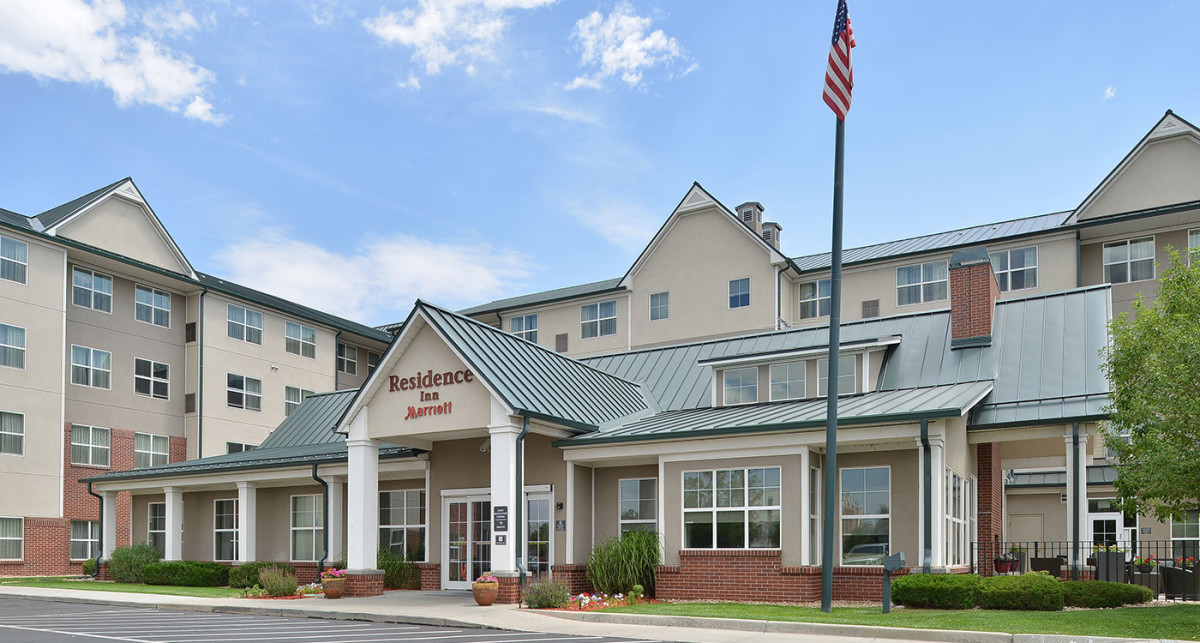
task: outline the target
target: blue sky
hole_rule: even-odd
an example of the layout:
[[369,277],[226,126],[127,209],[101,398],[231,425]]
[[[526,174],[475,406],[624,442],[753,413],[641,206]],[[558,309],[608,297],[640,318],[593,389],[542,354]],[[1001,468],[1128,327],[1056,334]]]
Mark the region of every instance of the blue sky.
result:
[[[197,268],[374,325],[402,319],[417,296],[455,308],[515,294],[620,276],[695,179],[729,206],[756,199],[783,227],[783,250],[792,256],[828,250],[834,118],[820,97],[835,2],[448,0],[442,2],[178,0],[163,3],[111,0],[10,0],[0,3],[0,207],[31,215],[131,175]],[[849,0],[856,35],[854,103],[847,124],[846,245],[862,245],[951,228],[1074,208],[1167,109],[1200,121],[1200,87],[1194,69],[1200,46],[1190,27],[1200,18],[1200,4],[1157,2],[906,2]]]

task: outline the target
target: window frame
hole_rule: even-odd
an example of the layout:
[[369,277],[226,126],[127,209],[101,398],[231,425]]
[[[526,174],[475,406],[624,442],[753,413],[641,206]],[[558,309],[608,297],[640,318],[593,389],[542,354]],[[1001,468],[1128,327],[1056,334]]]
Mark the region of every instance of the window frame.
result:
[[[429,509],[427,495],[422,487],[414,489],[396,489],[379,491],[379,549],[392,549],[390,534],[388,539],[384,538],[385,530],[403,530],[401,541],[403,543],[401,553],[397,555],[407,559],[409,555],[408,546],[409,530],[419,529],[422,554],[420,559],[413,562],[428,562],[429,549],[427,540],[428,536]],[[385,494],[400,494],[403,498],[403,508],[400,512],[405,519],[401,522],[394,521],[396,512],[392,508],[391,500],[385,501]],[[420,521],[410,524],[408,520],[409,502],[409,494],[415,494],[421,504],[419,508],[418,515],[422,517]],[[392,520],[385,523],[382,516],[386,505]]]
[[367,358],[368,374],[374,371],[377,367],[382,358],[382,354],[380,353],[368,350],[367,353]]
[[[19,544],[20,556],[15,558],[6,558],[0,557],[1,561],[14,561],[19,562],[24,560],[24,517],[16,516],[0,516],[0,521],[15,520],[20,526],[19,530],[21,535],[19,538],[11,538],[0,535],[0,542],[11,541],[17,541]],[[2,534],[3,530],[0,530],[0,534]]]
[[[1157,240],[1155,235],[1146,235],[1138,237],[1115,241],[1105,242],[1101,245],[1102,283],[1109,284],[1135,283],[1155,280],[1157,276]],[[1149,258],[1131,259],[1131,247],[1134,242],[1144,242],[1149,241],[1151,249],[1151,254]],[[1132,269],[1134,261],[1139,262],[1150,261],[1151,274],[1148,278],[1132,280]],[[1120,261],[1110,263],[1105,260],[1104,253],[1110,247],[1123,246],[1125,247],[1125,259]],[[1111,281],[1109,271],[1110,266],[1117,266],[1122,264],[1125,268],[1125,279],[1121,281]]]
[[[591,339],[618,335],[618,312],[616,299],[612,299],[580,305],[580,334],[581,340]],[[611,304],[612,312],[611,316],[602,316],[602,308]],[[587,309],[595,309],[594,317],[590,319],[585,318]],[[611,321],[611,332],[605,332],[605,322]],[[594,326],[595,330],[591,334],[585,329]]]
[[[12,452],[0,450],[0,455],[4,455],[20,457],[24,457],[25,419],[25,414],[20,412],[0,410],[0,438],[7,436],[15,436],[20,446],[20,452]],[[3,420],[6,415],[19,418],[20,429],[20,433],[5,430],[5,424]]]
[[[289,503],[289,548],[290,562],[315,562],[325,555],[324,533],[325,525],[323,494],[295,494],[290,496]],[[308,498],[312,503],[312,525],[296,527],[296,501],[300,498]],[[297,558],[295,549],[297,532],[308,532],[312,540],[312,558]]]
[[[112,315],[113,301],[114,295],[113,290],[115,283],[114,276],[88,268],[84,268],[78,265],[72,265],[71,282],[72,287],[71,302],[75,306]],[[86,273],[90,279],[90,285],[85,287],[75,283],[75,273]],[[103,308],[97,308],[95,305],[97,293],[108,297],[108,303],[107,310]],[[76,290],[82,290],[88,293],[88,302],[87,306],[76,301]],[[96,278],[107,279],[109,288],[108,292],[95,289]]]
[[[648,531],[655,533],[659,533],[658,520],[659,503],[658,494],[658,479],[654,477],[639,477],[635,478],[618,478],[617,508],[618,522],[618,534],[623,534],[627,531],[625,525],[639,525],[648,524],[653,527]],[[646,498],[641,497],[642,483],[648,481],[653,481],[654,498],[649,499],[654,501],[653,516],[649,519],[642,517],[635,519],[625,519],[622,507],[626,499],[624,495],[624,482],[637,482],[639,494],[636,500],[639,504],[639,515],[641,515],[640,504],[646,501]],[[641,529],[631,529],[628,531],[641,531]]]
[[[166,512],[166,505],[165,501],[147,502],[147,536],[146,543],[165,553],[166,535],[167,531]],[[161,507],[162,511],[161,513],[162,529],[155,529],[155,507]],[[158,547],[154,541],[156,534],[161,534],[163,547]]]
[[[680,501],[681,523],[681,549],[704,551],[778,551],[782,549],[785,518],[783,498],[783,467],[779,464],[765,464],[760,466],[688,469],[681,471]],[[750,533],[751,523],[749,515],[750,511],[778,511],[779,527],[778,545],[773,547],[751,547]],[[750,470],[776,470],[778,474],[778,500],[776,504],[750,505]],[[725,512],[731,513],[738,511],[743,512],[743,547],[720,547],[718,539],[718,514]],[[712,547],[687,547],[687,517],[688,513],[709,513],[712,520]],[[718,501],[720,488],[717,486],[718,472],[733,472],[739,470],[742,474],[742,502],[740,506],[720,507]],[[707,473],[711,475],[711,502],[709,506],[688,508],[686,499],[687,487],[687,477],[688,473]]]
[[[78,424],[72,423],[71,428],[71,449],[70,462],[72,466],[80,466],[96,468],[111,468],[111,460],[112,436],[109,428]],[[88,450],[88,461],[84,463],[75,459],[75,446]],[[97,430],[108,436],[107,444],[103,445],[95,444],[93,438]],[[88,442],[77,442],[78,430],[79,428],[87,429]],[[105,462],[101,464],[95,463],[97,450],[105,452]]]
[[[99,552],[100,546],[101,529],[99,520],[69,520],[69,560],[73,562],[94,559]],[[87,525],[88,538],[82,539],[76,538],[75,527],[78,523]],[[87,555],[82,557],[75,556],[75,548],[77,543],[86,543]]]
[[[769,401],[797,400],[807,398],[807,371],[808,359],[798,361],[780,362],[769,365],[768,382],[768,395]],[[800,396],[793,396],[775,397],[775,375],[777,367],[785,367],[789,377],[782,382],[790,394],[793,383],[799,381],[801,392]],[[799,367],[801,378],[797,380],[791,378],[792,367]]]
[[[1194,228],[1187,231],[1188,237],[1188,247],[1187,258],[1189,265],[1193,255],[1200,255],[1200,228]],[[1195,237],[1195,243],[1193,243],[1193,237]]]
[[[1173,519],[1170,522],[1170,538],[1172,545],[1172,558],[1188,555],[1187,550],[1191,551],[1191,556],[1198,556],[1197,551],[1200,550],[1200,510],[1190,510],[1185,513],[1189,518],[1195,516],[1196,520],[1177,521]],[[1189,536],[1185,535],[1180,537],[1175,536],[1177,526],[1182,526],[1184,529],[1195,524],[1196,536]],[[1177,548],[1176,543],[1191,543],[1190,547],[1186,545],[1182,546],[1183,551]]]
[[[722,406],[732,406],[758,403],[758,389],[759,367],[755,365],[746,367],[725,369],[721,372],[722,386]],[[729,392],[730,394],[729,375],[732,373],[743,373],[750,370],[754,373],[753,382],[754,400],[731,402]],[[740,385],[735,390],[743,391],[751,387]]]
[[[287,417],[310,396],[315,395],[314,391],[291,386],[285,385],[285,394],[284,398],[285,406],[285,417]],[[294,390],[299,397],[299,402],[292,402],[289,398],[289,394]]]
[[[0,280],[7,281],[28,286],[29,243],[21,240],[14,237],[0,234]],[[25,259],[23,260],[12,257],[4,256],[3,249],[6,241],[24,248]],[[23,278],[19,280],[2,276],[4,273],[4,267],[7,262],[21,268],[13,272],[19,272]]]
[[[830,316],[832,307],[831,279],[818,279],[813,281],[800,283],[797,287],[798,312],[800,319],[817,319]],[[811,297],[805,297],[804,288],[809,285],[813,289]],[[822,283],[829,289],[826,294],[822,297]],[[811,307],[816,314],[806,314],[806,307]]]
[[[244,452],[258,448],[258,445],[252,445],[254,444],[236,442],[226,441],[227,448],[227,454]],[[239,450],[235,451],[230,450],[233,445],[237,445],[241,447]]]
[[[751,297],[751,278],[748,276],[729,280],[728,287],[728,307],[730,310],[750,307],[752,302]],[[745,281],[745,292],[739,291],[735,293],[735,284],[740,284]],[[745,303],[739,303],[744,296]],[[738,302],[735,306],[735,296]]]
[[[111,390],[112,370],[112,352],[86,346],[71,344],[71,385],[107,390]],[[80,364],[75,361],[75,352],[76,348],[88,351],[88,364]],[[94,384],[96,371],[107,374],[108,385],[102,387]],[[98,353],[107,355],[109,368],[105,369],[94,365]],[[76,382],[75,368],[87,369],[87,383]]]
[[[316,359],[317,336],[316,329],[297,322],[289,320],[285,320],[285,331],[284,335],[285,341],[285,352],[291,354],[310,359]],[[290,334],[293,328],[298,329],[299,335],[294,337]],[[311,335],[311,341],[305,340],[306,332]],[[312,354],[305,354],[305,348],[309,348]],[[297,349],[294,352],[291,347],[293,341]]]
[[[213,561],[222,562],[233,562],[239,560],[240,548],[240,531],[238,498],[218,498],[213,500]],[[232,533],[233,554],[231,558],[218,558],[219,547],[218,540],[221,534]],[[218,516],[231,515],[233,527],[229,528],[218,528],[217,523]],[[226,513],[218,514],[218,504],[227,502],[232,504],[232,514]]]
[[[839,391],[838,397],[857,394],[859,379],[857,354],[851,354],[849,355],[839,355]],[[827,396],[828,390],[828,357],[817,358],[817,397],[822,397]],[[852,379],[854,386],[848,391],[843,392],[843,388],[841,385],[842,378],[847,377],[840,362],[844,360],[851,360],[853,368],[848,370],[852,375]],[[822,363],[826,363],[824,369],[822,369]],[[824,391],[823,389],[822,382],[824,382]],[[824,377],[821,376],[824,371]]]
[[[263,395],[261,379],[253,378],[248,376],[227,372],[227,407],[258,412],[262,411],[262,399]],[[252,394],[248,392],[247,383],[251,381],[258,383],[258,390],[257,394]],[[230,394],[239,393],[242,397],[242,403],[239,405],[231,403]],[[234,388],[230,379],[234,377],[242,378],[242,388],[238,389]],[[256,407],[250,407],[246,401],[251,397],[256,397],[258,401]]]
[[[670,310],[669,291],[662,291],[664,292],[651,293],[648,298],[649,309],[648,314],[650,322],[669,319]],[[655,297],[662,297],[664,300],[656,304]],[[661,315],[656,317],[656,310],[661,309]]]
[[[357,376],[358,352],[358,348],[349,344],[338,342],[337,347],[337,368],[338,372],[349,375]],[[353,350],[353,357],[349,356]]]
[[[900,266],[896,267],[896,278],[897,306],[907,306],[918,305],[942,301],[946,301],[949,297],[949,274],[948,261],[944,259]],[[902,271],[917,267],[921,272],[920,281],[902,284],[900,282]],[[944,296],[936,298],[925,298],[925,287],[937,284],[944,284],[945,292]],[[900,293],[905,289],[913,288],[915,286],[920,294],[919,300],[901,303]],[[945,277],[941,279],[927,279],[926,274],[926,267],[941,264]]]
[[[998,289],[1000,293],[1035,289],[1039,287],[1040,271],[1040,252],[1038,244],[996,251],[989,253],[989,260],[992,266]],[[1012,264],[1012,252],[1025,251],[1033,249],[1033,264],[1013,269]],[[1029,272],[1032,271],[1033,285],[1026,285],[1020,288],[1011,288],[1012,274],[1019,272]],[[1004,255],[1007,268],[1001,270],[996,270],[996,257]],[[1001,275],[1005,276],[1002,283]]]
[[[944,494],[945,524],[944,535],[946,565],[967,565],[970,561],[971,529],[971,506],[970,495],[973,491],[970,477],[960,475],[952,468],[946,467]],[[953,484],[959,481],[958,502],[955,502]],[[957,547],[955,547],[954,535],[958,536]]]
[[0,362],[0,367],[5,368],[10,368],[16,370],[26,370],[27,356],[28,330],[24,327],[0,322],[0,327],[19,330],[21,335],[21,345],[0,343],[0,351],[12,351],[19,356],[20,366],[13,366]]
[[[172,294],[166,291],[160,290],[151,286],[135,283],[134,312],[134,320],[167,329],[171,328]],[[139,317],[139,310],[143,307],[148,308],[150,313],[150,320],[144,320]],[[140,302],[138,296],[143,290],[150,293],[150,303]],[[166,324],[158,323],[156,314],[160,312],[165,313]],[[167,306],[164,308],[158,305],[158,297],[165,297]]]
[[[170,463],[170,441],[169,436],[142,432],[134,432],[134,469],[142,469]],[[150,450],[139,449],[138,444],[138,440],[139,436],[147,436],[150,440]],[[148,457],[149,464],[143,465],[138,465],[138,458],[139,454]],[[156,456],[161,456],[162,462],[156,463]],[[162,445],[162,451],[157,450],[158,445]]]
[[[135,357],[134,382],[134,394],[139,396],[165,400],[170,400],[170,365],[168,364],[145,358]],[[138,362],[147,362],[150,366],[150,376],[143,376],[138,373]],[[138,384],[139,380],[143,380],[149,383],[149,393],[142,393],[138,391]],[[166,390],[164,395],[157,395],[155,384],[160,383],[165,384]],[[166,371],[166,378],[161,378],[155,375],[156,367],[165,367]]]
[[[538,313],[529,313],[529,314],[510,316],[510,333],[515,336],[535,344],[537,343],[538,327]],[[532,320],[532,326],[529,325]]]
[[[882,566],[882,562],[874,564],[845,563],[845,520],[860,520],[885,518],[888,522],[888,529],[887,552],[884,556],[890,555],[891,547],[894,542],[893,535],[893,524],[891,508],[893,508],[891,464],[880,465],[849,467],[838,467],[838,500],[839,504],[838,517],[838,539],[839,553],[838,564],[842,566],[867,567]],[[872,469],[882,469],[887,471],[888,477],[888,506],[889,512],[885,514],[870,513],[850,514],[845,514],[843,496],[845,492],[842,475],[845,471],[854,470],[870,470]]]
[[[227,303],[227,338],[261,346],[263,342],[263,335],[264,317],[263,312],[233,303]],[[241,310],[242,321],[233,320],[233,313],[235,309]],[[258,334],[258,341],[249,340],[251,330],[256,330]],[[258,325],[254,326],[250,321],[251,313],[258,316]],[[240,328],[240,337],[234,334],[234,328]]]

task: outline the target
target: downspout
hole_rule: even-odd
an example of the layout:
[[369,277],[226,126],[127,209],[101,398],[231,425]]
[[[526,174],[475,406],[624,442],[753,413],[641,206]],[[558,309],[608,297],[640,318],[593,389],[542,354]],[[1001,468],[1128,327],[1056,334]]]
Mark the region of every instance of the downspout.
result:
[[1079,455],[1080,451],[1079,438],[1079,423],[1075,421],[1072,425],[1072,445],[1071,456],[1073,460],[1071,485],[1073,491],[1072,496],[1073,502],[1070,510],[1074,536],[1072,544],[1072,580],[1078,580],[1080,551],[1080,518],[1079,514],[1080,498],[1080,477],[1081,473],[1079,465],[1080,460]]
[[780,268],[776,267],[775,317],[773,328],[778,331],[781,327],[782,316],[781,314],[782,298],[781,288],[782,274]]
[[516,478],[517,500],[515,510],[514,548],[516,552],[516,564],[519,571],[519,587],[524,588],[527,574],[527,569],[521,553],[524,549],[523,540],[524,528],[523,515],[524,501],[523,482],[524,474],[524,442],[529,430],[529,416],[523,416],[522,429],[517,439],[516,454]]
[[199,298],[198,337],[199,344],[198,353],[199,370],[197,396],[197,457],[204,457],[203,448],[203,437],[204,379],[204,318],[205,296],[207,292],[206,286],[202,291]]
[[325,480],[318,476],[318,463],[312,463],[312,479],[321,484],[323,491],[323,510],[322,514],[323,518],[323,553],[318,563],[318,581],[325,568],[325,561],[327,560],[329,551],[329,527],[330,523],[329,512],[329,491],[328,484]]
[[1081,254],[1081,234],[1080,229],[1077,228],[1075,232],[1075,249],[1076,259],[1075,263],[1076,267],[1076,287],[1082,287],[1082,277]]
[[921,419],[920,424],[920,439],[922,450],[922,473],[923,495],[922,528],[924,545],[922,555],[922,565],[923,573],[927,574],[931,573],[932,539],[932,468],[931,447],[929,436],[929,419]]
[[[340,366],[339,361],[338,351],[340,335],[342,334],[342,330],[338,329],[335,334],[335,352],[334,386],[333,389],[335,392],[338,390],[339,376],[340,371],[339,366]],[[356,363],[357,361],[357,354],[356,356]]]
[[93,575],[93,579],[98,578],[100,573],[100,562],[104,546],[103,540],[104,508],[103,497],[93,491],[93,483],[89,481],[87,487],[87,492],[98,499],[99,503],[99,515],[98,519],[101,526],[99,543],[95,559],[95,566]]

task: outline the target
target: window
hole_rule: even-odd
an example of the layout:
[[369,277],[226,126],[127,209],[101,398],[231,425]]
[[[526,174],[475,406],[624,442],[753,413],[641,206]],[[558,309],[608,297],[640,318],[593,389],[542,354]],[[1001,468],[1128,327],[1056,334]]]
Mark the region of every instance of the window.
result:
[[581,337],[585,339],[600,336],[615,335],[617,330],[616,313],[616,300],[585,305],[581,307]]
[[296,561],[316,561],[324,552],[324,532],[323,497],[320,493],[312,495],[299,495],[291,496],[291,560]]
[[770,400],[774,401],[778,400],[799,399],[806,397],[806,362],[800,361],[787,363],[770,365]]
[[729,309],[744,307],[750,306],[750,278],[733,279],[729,283]]
[[316,339],[316,333],[315,329],[290,321],[285,321],[285,348],[286,352],[315,359]]
[[231,338],[262,345],[263,313],[229,303],[227,315],[227,335]]
[[1037,280],[1038,250],[1037,246],[1028,247],[990,253],[991,264],[997,280],[999,291],[1004,292],[1035,288],[1039,285]]
[[169,463],[169,436],[135,433],[134,457],[134,468],[143,468],[165,464]]
[[21,369],[25,369],[26,332],[24,328],[0,323],[0,366]]
[[534,314],[517,316],[510,319],[510,329],[511,333],[522,339],[533,343],[537,343],[538,316]]
[[166,516],[166,506],[165,502],[152,502],[147,505],[148,524],[147,527],[147,543],[159,550],[161,552],[165,552]]
[[946,261],[939,261],[909,266],[897,268],[897,286],[898,292],[897,301],[898,305],[905,305],[944,300],[948,297],[948,266]]
[[945,491],[946,523],[945,529],[946,563],[952,565],[968,565],[971,538],[970,525],[970,512],[971,498],[970,481],[965,479],[952,470],[946,469]]
[[369,373],[373,371],[377,367],[382,355],[379,353],[368,351],[367,354],[367,361]]
[[890,538],[890,469],[886,467],[871,468],[847,468],[841,470],[842,565],[878,565],[889,554]]
[[1179,521],[1171,520],[1171,535],[1174,557],[1188,556],[1200,559],[1200,511],[1193,510],[1186,512],[1185,520]]
[[724,405],[731,405],[757,402],[758,367],[753,367],[738,369],[731,369],[724,371]]
[[298,387],[285,386],[285,417],[290,415],[307,397],[313,395],[313,391],[298,388]]
[[[22,284],[27,284],[28,245],[24,242],[0,235],[0,278]],[[0,545],[0,550],[4,546]]]
[[356,375],[357,371],[357,349],[358,348],[340,343],[337,346],[337,368],[339,372],[345,373],[351,375]]
[[1190,230],[1188,234],[1188,259],[1190,263],[1192,256],[1200,252],[1200,229],[1196,230]]
[[234,442],[227,442],[227,454],[238,453],[255,449],[256,445]]
[[140,285],[135,285],[135,318],[139,321],[149,323],[166,328],[170,328],[171,295],[166,292]]
[[746,549],[780,547],[780,467],[684,472],[684,548]]
[[0,517],[0,560],[23,560],[23,518],[17,517]]
[[94,309],[111,314],[112,298],[112,277],[104,274],[76,267],[73,270],[73,303],[78,306]]
[[227,373],[227,405],[231,407],[257,411],[261,411],[261,381],[257,379],[234,374]]
[[651,294],[649,299],[650,309],[650,320],[653,321],[669,318],[669,292]]
[[619,503],[620,513],[619,518],[620,534],[629,531],[642,531],[657,532],[657,478],[645,478],[643,479],[623,479],[619,481]]
[[91,427],[83,425],[71,425],[71,464],[108,467],[110,460],[110,432],[108,428]]
[[810,523],[809,544],[810,559],[814,564],[821,559],[821,541],[823,533],[821,504],[822,496],[821,490],[822,482],[822,473],[820,469],[814,467],[809,469],[809,499],[810,503],[809,512]]
[[380,547],[408,560],[423,561],[425,557],[425,490],[404,490],[380,492]]
[[99,521],[74,521],[70,522],[70,560],[81,560],[93,558],[99,553],[100,529]]
[[169,365],[139,358],[135,358],[135,393],[141,395],[162,399],[169,399]]
[[24,423],[24,415],[19,413],[0,411],[0,454],[23,455]]
[[829,316],[831,311],[831,280],[826,279],[813,282],[799,284],[799,311],[801,319],[806,319]]
[[[855,356],[839,356],[838,381],[838,396],[855,394],[857,377]],[[826,396],[828,392],[828,358],[823,358],[818,360],[817,366],[818,370],[818,396]]]
[[238,559],[238,503],[237,499],[214,500],[214,561],[232,561]]
[[72,345],[72,367],[71,380],[73,384],[108,389],[110,388],[111,370],[111,353],[91,348]]
[[1144,237],[1130,240],[1107,243],[1103,244],[1103,262],[1105,283],[1122,283],[1155,279],[1154,260],[1154,237]]

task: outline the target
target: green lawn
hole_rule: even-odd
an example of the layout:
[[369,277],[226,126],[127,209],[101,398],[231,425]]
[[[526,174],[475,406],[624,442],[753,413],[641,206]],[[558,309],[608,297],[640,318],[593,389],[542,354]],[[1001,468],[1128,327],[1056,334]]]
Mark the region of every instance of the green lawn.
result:
[[23,578],[0,580],[0,585],[62,589],[157,594],[211,598],[241,597],[243,592],[241,589],[204,587],[162,586],[79,580],[69,580],[61,578]]
[[835,608],[831,614],[826,614],[815,608],[725,603],[657,603],[610,608],[602,611],[643,614],[867,625],[933,629],[989,631],[1040,634],[1069,634],[1098,636],[1200,640],[1200,604],[1194,604],[1097,610],[1071,610],[1060,612],[1025,612],[977,609],[964,611],[897,609],[886,615],[881,613],[880,608]]

